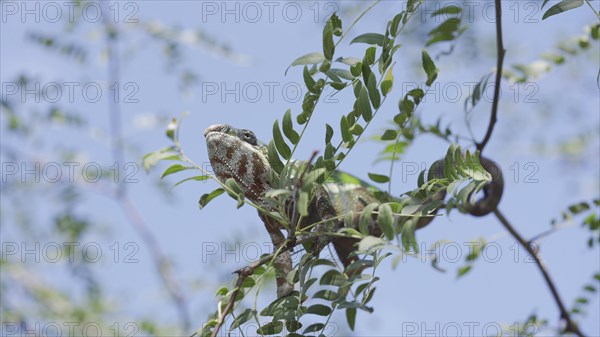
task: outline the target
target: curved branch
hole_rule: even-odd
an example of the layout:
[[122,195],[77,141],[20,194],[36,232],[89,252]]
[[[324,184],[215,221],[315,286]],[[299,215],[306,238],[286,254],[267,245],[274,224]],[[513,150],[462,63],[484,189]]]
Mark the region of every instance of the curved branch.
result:
[[552,294],[553,297],[560,311],[560,318],[566,322],[566,326],[563,332],[570,332],[575,334],[580,337],[584,337],[585,336],[579,329],[576,323],[571,318],[569,312],[563,302],[553,281],[548,272],[546,267],[537,251],[530,245],[528,241],[524,239],[508,221],[498,209],[494,209],[494,213],[498,219],[508,231],[531,256],[534,260],[536,265],[542,274],[545,281]]
[[489,125],[484,138],[481,142],[476,144],[477,148],[481,153],[489,141],[497,120],[497,116],[500,93],[500,87],[502,76],[505,51],[503,43],[503,39],[501,15],[502,10],[501,5],[501,0],[495,0],[496,35],[497,47],[497,61],[494,91],[494,94],[492,104],[492,108]]

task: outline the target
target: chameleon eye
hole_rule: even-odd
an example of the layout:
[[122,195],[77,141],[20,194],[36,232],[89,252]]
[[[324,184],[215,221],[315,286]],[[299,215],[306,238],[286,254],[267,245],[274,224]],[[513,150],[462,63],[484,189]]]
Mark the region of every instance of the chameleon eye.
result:
[[256,137],[252,131],[246,130],[242,130],[241,133],[241,138],[246,142],[252,145],[257,145],[257,141]]

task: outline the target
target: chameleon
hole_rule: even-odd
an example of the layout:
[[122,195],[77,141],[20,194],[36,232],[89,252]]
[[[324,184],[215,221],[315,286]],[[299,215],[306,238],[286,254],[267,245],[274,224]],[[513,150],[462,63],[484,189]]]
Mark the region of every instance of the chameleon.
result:
[[[235,180],[246,198],[268,211],[274,210],[264,194],[273,189],[272,183],[273,171],[270,166],[268,148],[264,143],[260,142],[252,131],[245,129],[238,129],[226,124],[217,124],[209,126],[204,132],[209,159],[216,177],[224,184],[229,178]],[[333,227],[325,229],[334,232],[345,227],[358,228],[360,214],[369,204],[402,201],[350,174],[336,170],[321,186],[308,206],[308,216],[302,218],[299,225],[300,229],[332,219]],[[320,238],[313,249],[317,252],[330,242],[344,267],[351,265],[357,258],[355,252],[358,239],[350,237],[336,236],[330,239]],[[290,295],[294,287],[287,279],[287,273],[293,269],[289,250],[285,250],[276,256],[273,262],[276,271],[277,297]],[[286,238],[282,232],[283,226],[272,218],[259,212],[259,216],[266,228],[276,251],[285,244]],[[501,172],[497,170],[500,177],[492,182],[486,191],[494,192],[492,196],[475,204],[474,209],[477,216],[485,215],[493,210],[483,208],[489,204],[488,199],[493,199],[491,207],[495,208],[499,200],[498,192],[502,193],[502,179]],[[413,217],[404,217],[403,222],[414,218],[416,230],[425,227],[433,220],[433,216],[417,218]],[[443,178],[443,161],[437,161],[431,168],[429,177]],[[374,217],[370,221],[368,228],[369,234],[378,237],[383,234]],[[437,201],[441,204],[446,194],[445,190],[440,190],[432,196],[432,202]],[[483,163],[489,167],[496,164],[487,159],[481,158]],[[436,208],[428,213],[434,216],[438,212]],[[352,213],[350,218],[337,216]]]

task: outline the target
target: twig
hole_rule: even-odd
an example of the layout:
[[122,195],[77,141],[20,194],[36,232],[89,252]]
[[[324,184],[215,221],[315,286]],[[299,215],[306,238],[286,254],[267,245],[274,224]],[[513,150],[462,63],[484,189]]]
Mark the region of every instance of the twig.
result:
[[508,221],[500,211],[499,209],[495,209],[494,213],[498,219],[508,231],[531,256],[534,259],[535,263],[542,274],[545,281],[552,294],[553,297],[560,311],[560,318],[566,322],[566,326],[563,332],[570,332],[575,334],[580,337],[584,337],[585,336],[579,329],[575,322],[571,318],[569,312],[563,302],[552,279],[551,278],[538,252],[533,249],[529,242],[524,239]]
[[494,95],[492,103],[492,108],[489,125],[484,138],[481,142],[476,144],[477,148],[481,153],[490,139],[492,133],[497,120],[497,116],[500,91],[500,86],[502,77],[503,65],[505,53],[503,42],[501,14],[502,11],[501,6],[501,0],[495,0],[496,35],[497,47],[497,66],[495,80]]
[[235,271],[238,275],[238,279],[236,283],[235,289],[232,293],[230,299],[222,313],[220,318],[211,335],[211,337],[215,337],[218,333],[220,329],[225,321],[225,318],[233,308],[237,295],[245,279],[249,276],[253,274],[255,269],[260,265],[255,263]]
[[561,229],[574,226],[575,224],[571,221],[567,221],[562,223],[555,225],[551,228],[543,232],[536,235],[535,235],[529,239],[529,243],[533,243],[542,239],[556,232]]

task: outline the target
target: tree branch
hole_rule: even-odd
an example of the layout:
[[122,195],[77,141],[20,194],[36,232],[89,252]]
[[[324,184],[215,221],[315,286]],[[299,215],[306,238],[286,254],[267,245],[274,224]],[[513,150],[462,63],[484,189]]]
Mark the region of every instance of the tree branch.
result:
[[534,250],[527,240],[524,239],[508,221],[500,211],[499,209],[495,209],[494,213],[498,219],[508,231],[531,256],[534,259],[535,263],[542,274],[545,281],[552,294],[553,297],[560,311],[560,318],[566,322],[566,326],[563,332],[570,332],[575,334],[580,337],[584,337],[584,334],[579,329],[576,323],[571,318],[569,312],[563,302],[553,281],[548,272],[546,267],[541,258],[540,254]]
[[502,15],[501,0],[495,0],[496,35],[497,47],[497,61],[494,91],[494,95],[492,103],[492,109],[487,131],[484,138],[481,142],[476,144],[477,148],[481,153],[490,139],[497,120],[497,116],[500,93],[500,87],[502,76],[505,51],[503,43],[502,23],[501,19]]
[[[217,324],[211,333],[211,337],[216,337],[221,328],[224,323],[225,319],[233,309],[237,295],[244,280],[253,274],[256,268],[269,262],[278,256],[278,255],[293,249],[296,246],[301,245],[317,238],[323,235],[328,235],[335,236],[340,234],[334,233],[316,233],[318,234],[306,236],[298,240],[292,245],[284,245],[276,252],[265,256],[245,267],[239,269],[233,272],[238,274],[238,278],[235,289],[232,293],[230,299],[220,316]],[[192,337],[198,333],[194,333],[189,337]]]

